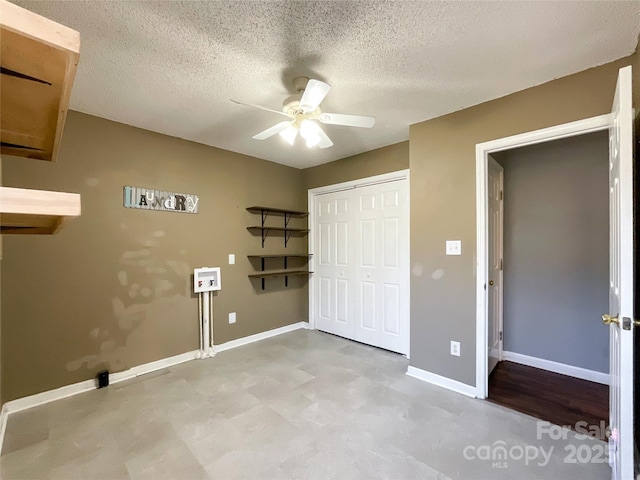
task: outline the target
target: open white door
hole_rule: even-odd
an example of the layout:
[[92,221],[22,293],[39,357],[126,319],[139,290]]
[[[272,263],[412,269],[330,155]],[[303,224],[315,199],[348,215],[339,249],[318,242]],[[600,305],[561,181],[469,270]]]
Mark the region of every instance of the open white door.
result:
[[502,359],[503,303],[503,273],[502,269],[503,251],[503,184],[504,168],[489,156],[488,163],[488,222],[489,232],[488,267],[488,343],[488,372],[489,376],[494,368]]
[[610,430],[609,449],[613,480],[626,480],[634,478],[633,400],[634,326],[634,288],[633,267],[634,263],[633,230],[633,143],[632,72],[630,65],[620,70],[612,109],[613,125],[610,130],[610,296],[609,314],[603,315],[603,322],[610,326]]

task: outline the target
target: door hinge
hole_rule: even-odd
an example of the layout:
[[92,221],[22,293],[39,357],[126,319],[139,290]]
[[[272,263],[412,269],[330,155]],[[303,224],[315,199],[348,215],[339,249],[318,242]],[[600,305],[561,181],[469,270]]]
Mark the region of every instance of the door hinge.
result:
[[500,267],[499,267],[502,272],[503,269],[503,259],[500,259]]
[[501,330],[499,333],[499,340],[502,341],[503,339],[503,333]]
[[499,200],[501,200],[502,202],[503,198],[503,191],[500,191],[499,194]]

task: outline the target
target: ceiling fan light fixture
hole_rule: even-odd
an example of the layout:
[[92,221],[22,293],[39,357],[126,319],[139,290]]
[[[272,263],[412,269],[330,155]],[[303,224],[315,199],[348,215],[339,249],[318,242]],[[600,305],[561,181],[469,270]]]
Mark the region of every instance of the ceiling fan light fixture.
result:
[[291,124],[289,127],[279,133],[279,134],[289,145],[293,145],[296,137],[298,133],[298,130],[294,124]]
[[318,123],[349,127],[372,128],[375,123],[375,118],[368,116],[331,113],[323,112],[320,105],[331,88],[327,83],[306,77],[296,77],[293,82],[298,94],[286,98],[282,105],[282,111],[278,111],[257,105],[243,103],[232,100],[236,104],[252,107],[288,117],[289,121],[283,121],[256,134],[252,138],[258,140],[265,140],[279,134],[289,145],[294,146],[298,133],[304,139],[308,148],[318,147],[323,150],[334,145],[332,141]]
[[321,140],[320,136],[318,135],[313,135],[306,139],[306,145],[308,148],[312,148],[319,144]]
[[305,139],[307,147],[312,148],[320,143],[321,138],[318,132],[319,126],[315,122],[308,120],[303,120],[300,125],[300,132],[301,136]]

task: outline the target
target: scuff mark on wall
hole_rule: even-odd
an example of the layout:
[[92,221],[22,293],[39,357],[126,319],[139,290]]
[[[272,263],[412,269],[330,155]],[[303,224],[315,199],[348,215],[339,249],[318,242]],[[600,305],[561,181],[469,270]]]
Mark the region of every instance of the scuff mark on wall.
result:
[[444,270],[440,269],[436,269],[431,275],[432,279],[436,280],[440,280],[444,275]]
[[186,298],[190,298],[190,280],[191,268],[186,262],[166,259],[167,251],[157,252],[157,248],[166,237],[164,230],[156,230],[140,241],[141,248],[124,251],[120,256],[119,263],[124,269],[117,271],[117,282],[121,293],[111,300],[113,315],[117,328],[113,335],[109,335],[108,330],[96,327],[89,330],[89,338],[96,343],[98,354],[87,355],[67,363],[66,367],[68,371],[75,371],[84,367],[90,370],[107,365],[111,368],[119,368],[123,363],[121,358],[127,354],[127,338],[146,322],[155,320],[172,311],[177,311]]
[[100,360],[98,355],[87,355],[81,358],[67,363],[66,366],[67,371],[76,371],[80,369],[85,363],[88,369],[93,369],[99,364]]
[[412,270],[413,275],[419,277],[423,275],[424,268],[423,267],[423,266],[419,264],[415,264]]

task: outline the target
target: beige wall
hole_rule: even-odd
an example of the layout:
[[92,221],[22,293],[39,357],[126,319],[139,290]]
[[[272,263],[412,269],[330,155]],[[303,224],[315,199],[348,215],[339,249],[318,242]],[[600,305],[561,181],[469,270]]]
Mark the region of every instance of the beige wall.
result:
[[345,182],[396,171],[409,169],[409,141],[399,143],[381,148],[304,170],[305,185],[308,189]]
[[[258,281],[250,281],[246,275],[254,270],[246,255],[261,253],[260,239],[245,230],[250,224],[259,224],[259,219],[244,209],[254,204],[306,210],[303,171],[158,134],[70,111],[58,160],[55,164],[4,156],[4,184],[18,187],[78,192],[82,194],[82,217],[71,222],[56,236],[5,235],[2,271],[2,394],[5,401],[93,378],[102,367],[114,372],[198,348],[197,298],[191,294],[191,269],[200,266],[222,266],[222,288],[214,299],[214,336],[216,344],[307,319],[307,280],[302,277],[290,278],[290,287],[285,290],[282,279],[270,279],[264,293]],[[123,208],[122,189],[125,184],[200,195],[200,214],[194,215]],[[282,237],[269,237],[264,252],[283,252]],[[287,251],[306,252],[306,237],[292,239]],[[237,312],[237,324],[229,325],[227,319],[229,312]],[[227,255],[236,254],[236,265],[229,267]]]
[[[566,77],[458,112],[410,126],[411,212],[411,365],[471,385],[475,385],[475,244],[476,240],[475,195],[475,144],[487,141],[610,112],[619,67],[634,63],[634,105],[640,108],[640,58],[637,53],[632,57]],[[462,240],[462,256],[444,256],[446,239]],[[461,357],[454,357],[449,354],[450,340],[461,341]]]

